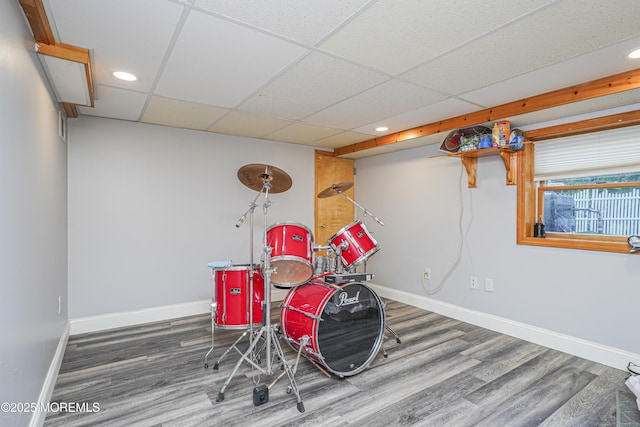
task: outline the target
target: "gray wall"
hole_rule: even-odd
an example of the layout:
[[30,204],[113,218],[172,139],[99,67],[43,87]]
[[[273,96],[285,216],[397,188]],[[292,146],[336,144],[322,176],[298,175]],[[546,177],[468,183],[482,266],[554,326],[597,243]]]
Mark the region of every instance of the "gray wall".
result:
[[[70,122],[69,159],[69,290],[71,319],[157,307],[212,298],[212,286],[208,261],[233,259],[234,264],[248,264],[251,259],[249,218],[239,229],[234,226],[258,193],[242,184],[237,176],[238,168],[253,163],[274,165],[290,175],[294,185],[287,191],[270,195],[271,206],[267,210],[267,226],[287,221],[302,223],[313,230],[314,213],[313,174],[315,150],[311,147],[113,120],[84,116]],[[258,263],[262,254],[262,241],[264,230],[264,196],[259,197],[254,214],[254,262]]]
[[[58,137],[58,111],[43,80],[28,26],[17,2],[0,2],[0,169],[0,319],[3,341],[0,351],[0,402],[36,402],[69,317],[78,318],[209,299],[212,292],[207,261],[228,259],[241,264],[249,262],[249,222],[238,229],[234,225],[257,193],[240,184],[235,171],[247,163],[270,163],[287,171],[295,182],[288,192],[272,195],[267,224],[262,217],[262,199],[255,213],[255,257],[260,257],[260,232],[268,225],[290,220],[314,227],[313,148],[88,117],[70,120],[68,147]],[[480,159],[477,189],[466,189],[466,178],[457,159],[426,157],[437,152],[433,146],[357,160],[356,200],[386,222],[382,228],[369,219],[367,225],[383,248],[367,262],[376,282],[389,288],[640,354],[640,343],[634,330],[640,298],[640,264],[638,257],[619,254],[521,246],[515,244],[515,187],[504,185],[504,168],[499,158]],[[469,275],[495,281],[494,293],[469,289]],[[440,292],[430,295],[421,282],[424,266],[433,269],[429,288],[438,284],[451,271]],[[32,414],[0,414],[0,425],[26,425]],[[462,211],[462,234],[457,228]]]
[[[426,298],[518,322],[638,354],[640,350],[640,342],[635,331],[640,310],[640,257],[622,254],[516,245],[516,187],[505,185],[505,169],[500,157],[479,158],[477,189],[467,189],[467,176],[458,158],[432,157],[439,154],[435,145],[357,160],[356,200],[386,222],[384,228],[369,220],[367,226],[383,248],[369,260],[368,271],[375,274],[375,283]],[[469,284],[471,274],[479,277],[480,290],[471,290]],[[432,268],[432,279],[423,286],[422,275],[425,267]],[[489,293],[484,290],[484,278],[493,278],[495,290]],[[451,268],[451,272],[444,282],[440,291],[432,295],[427,291],[441,283]],[[462,234],[459,230],[459,219],[462,211]]]
[[[0,402],[37,402],[46,375],[67,321],[67,147],[58,136],[58,110],[41,78],[41,67],[33,51],[33,38],[17,1],[1,1],[0,6],[0,144],[0,286],[2,290],[0,301],[0,323],[2,330],[2,344],[0,348]],[[0,415],[0,426],[26,425],[31,417],[30,413],[2,413]],[[58,297],[62,297],[62,311],[58,315]]]

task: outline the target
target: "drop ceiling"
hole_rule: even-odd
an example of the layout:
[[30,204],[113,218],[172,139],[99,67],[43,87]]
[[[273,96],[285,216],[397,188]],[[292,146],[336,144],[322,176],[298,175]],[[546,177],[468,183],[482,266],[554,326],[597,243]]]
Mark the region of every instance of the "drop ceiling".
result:
[[[55,41],[90,50],[95,98],[94,107],[78,107],[79,114],[309,145],[330,150],[600,78],[640,68],[640,61],[627,58],[629,52],[640,47],[640,3],[636,0],[485,0],[267,0],[42,0]],[[634,90],[510,118],[515,128],[609,109],[640,110],[640,90]],[[362,150],[344,156],[355,158],[439,142],[447,132]],[[140,77],[135,83],[117,80],[111,73],[122,69]],[[381,124],[389,128],[384,133],[374,131]]]

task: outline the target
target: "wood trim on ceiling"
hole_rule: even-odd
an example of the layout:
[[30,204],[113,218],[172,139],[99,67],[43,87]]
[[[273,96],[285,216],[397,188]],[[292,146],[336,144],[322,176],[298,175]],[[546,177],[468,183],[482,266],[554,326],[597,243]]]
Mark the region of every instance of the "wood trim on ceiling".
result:
[[77,118],[79,114],[78,112],[77,105],[68,103],[64,102],[60,103],[60,104],[65,112],[66,116],[69,118]]
[[[86,49],[62,43],[56,43],[46,13],[42,0],[18,0],[28,21],[37,45],[36,49],[39,53],[59,58],[84,64],[90,100],[90,107],[94,107],[95,98],[90,61],[89,51]],[[78,112],[75,104],[62,102],[61,105],[68,117],[78,117]]]
[[84,65],[85,76],[88,87],[89,105],[86,106],[94,107],[94,94],[90,61],[90,57],[88,49],[78,47],[71,45],[60,43],[50,45],[42,43],[36,43],[36,49],[38,53],[78,63]]
[[392,144],[416,138],[443,132],[448,132],[454,129],[467,127],[546,109],[580,101],[640,88],[640,68],[634,70],[576,85],[504,104],[498,106],[409,129],[403,131],[338,148],[335,151],[336,156],[344,155],[373,148]]
[[627,112],[585,120],[542,128],[524,132],[525,139],[529,141],[536,141],[576,135],[637,125],[640,124],[640,110]]
[[48,20],[44,6],[41,0],[18,0],[30,25],[35,41],[40,43],[55,44],[55,40]]

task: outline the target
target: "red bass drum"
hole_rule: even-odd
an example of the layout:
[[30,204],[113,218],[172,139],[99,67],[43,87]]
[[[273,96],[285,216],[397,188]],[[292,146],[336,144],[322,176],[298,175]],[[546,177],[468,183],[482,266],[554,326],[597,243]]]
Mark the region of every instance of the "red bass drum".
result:
[[[302,346],[302,354],[320,364],[333,373],[341,377],[354,375],[367,368],[380,349],[384,334],[384,310],[380,299],[373,290],[363,283],[353,282],[334,287],[328,285],[321,281],[316,280],[291,289],[283,302],[281,309],[281,327],[283,334],[293,349],[297,351]],[[303,346],[306,336],[309,343]]]

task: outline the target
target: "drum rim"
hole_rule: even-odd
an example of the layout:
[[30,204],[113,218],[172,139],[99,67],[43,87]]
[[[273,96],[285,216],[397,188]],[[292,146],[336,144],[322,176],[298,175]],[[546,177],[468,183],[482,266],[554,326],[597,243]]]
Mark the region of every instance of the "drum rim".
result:
[[278,256],[272,257],[270,263],[273,264],[274,262],[283,261],[297,261],[309,266],[313,269],[312,267],[312,263],[309,262],[308,259],[295,255],[281,255],[283,256]]
[[286,221],[279,223],[273,224],[266,229],[267,232],[276,227],[286,225],[291,225],[298,226],[298,227],[306,229],[312,236],[313,238],[313,234],[311,229],[305,225],[301,223],[292,221]]
[[223,271],[236,270],[240,271],[241,270],[245,271],[258,269],[259,270],[261,266],[260,264],[253,264],[253,268],[251,268],[251,264],[234,264],[236,265],[232,265],[224,267],[214,267],[213,270],[216,271]]
[[[218,323],[214,321],[214,327],[218,329],[236,330],[248,328],[251,325],[248,323],[246,323],[234,325],[225,325]],[[263,322],[255,323],[254,321],[253,327],[256,328],[263,326],[264,324]]]
[[[367,359],[357,368],[351,371],[338,371],[332,368],[323,360],[323,365],[332,372],[341,377],[355,375],[361,372],[369,366],[380,350],[384,338],[385,326],[385,316],[384,307],[380,298],[374,290],[364,282],[349,282],[340,287],[341,288],[352,285],[360,285],[367,289],[375,298],[378,304],[380,317],[380,329],[378,335]],[[316,331],[316,340],[319,352],[322,356],[322,353],[318,339],[318,331]],[[335,288],[335,292],[329,294],[332,296],[339,290]],[[324,312],[325,305],[321,311]]]
[[348,265],[346,260],[343,256],[342,258],[342,262],[345,267],[351,267],[359,265],[361,263],[366,260],[374,254],[378,252],[381,247],[377,243],[374,247],[349,264]]
[[341,234],[348,229],[353,226],[359,223],[360,224],[364,226],[364,225],[360,219],[358,219],[343,227],[328,239],[329,244],[331,244],[331,241],[340,234]]
[[[276,274],[272,274],[271,278],[271,282],[278,285],[285,286],[295,286],[309,282],[309,281],[313,276],[314,271],[312,263],[307,262],[307,259],[298,256],[292,255],[284,255],[286,256],[276,257],[272,258],[270,264],[272,265],[281,261],[293,261],[302,264],[310,268],[310,275],[303,280],[294,282],[280,282]],[[261,268],[262,275],[264,273],[264,264]]]

